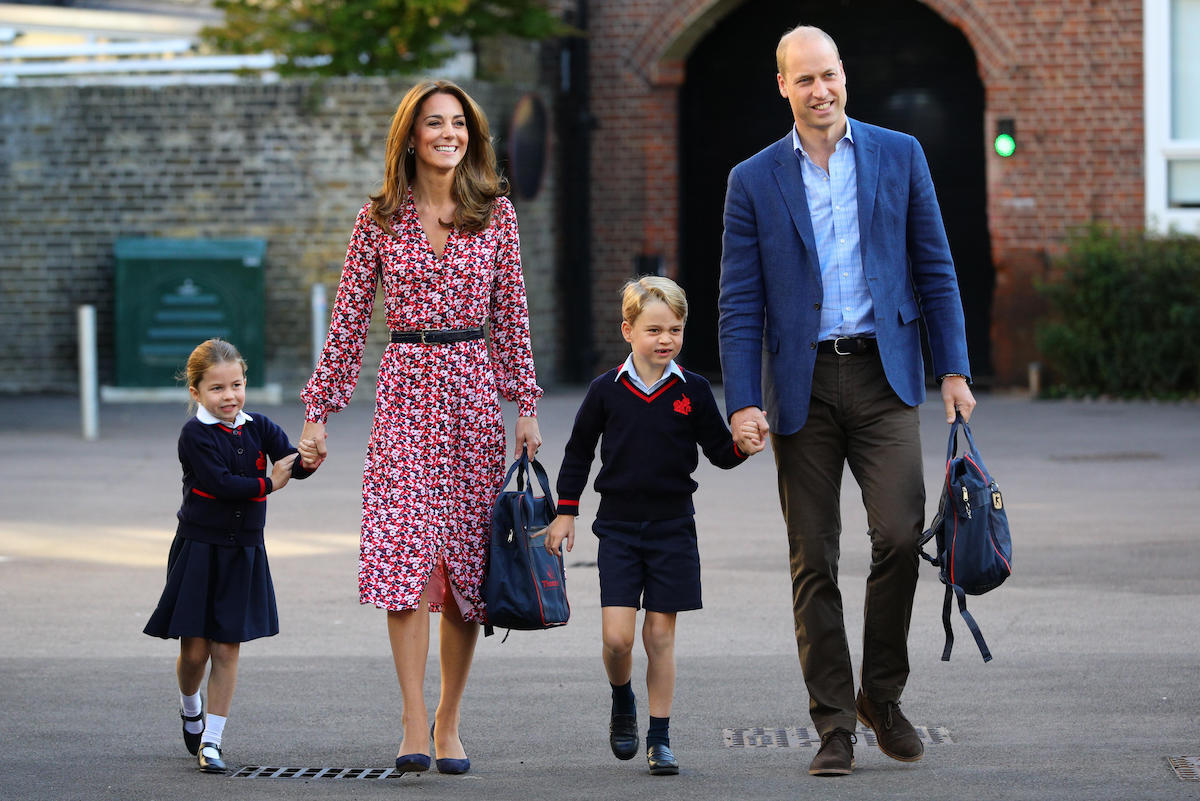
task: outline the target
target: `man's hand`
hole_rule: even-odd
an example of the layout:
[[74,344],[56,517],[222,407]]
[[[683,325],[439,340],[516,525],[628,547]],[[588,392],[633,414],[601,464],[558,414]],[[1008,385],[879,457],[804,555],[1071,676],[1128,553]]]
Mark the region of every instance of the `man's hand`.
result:
[[964,421],[968,421],[976,404],[975,400],[966,379],[961,376],[948,376],[941,381],[941,393],[945,408],[947,424],[953,423],[957,412],[962,414]]
[[[752,454],[762,450],[765,445],[764,441],[769,431],[769,426],[762,410],[752,405],[738,410],[731,417],[731,430],[733,438],[739,449],[748,454]],[[757,439],[749,439],[746,434],[751,431],[757,431]]]

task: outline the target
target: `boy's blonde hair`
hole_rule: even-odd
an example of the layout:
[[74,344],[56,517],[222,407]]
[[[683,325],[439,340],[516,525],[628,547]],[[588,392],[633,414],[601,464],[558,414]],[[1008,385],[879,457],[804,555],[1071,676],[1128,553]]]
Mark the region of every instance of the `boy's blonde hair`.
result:
[[625,321],[632,325],[640,315],[647,304],[653,301],[660,301],[666,304],[677,317],[686,322],[688,311],[688,306],[685,292],[678,284],[669,278],[658,276],[641,276],[627,282],[622,289],[622,316]]

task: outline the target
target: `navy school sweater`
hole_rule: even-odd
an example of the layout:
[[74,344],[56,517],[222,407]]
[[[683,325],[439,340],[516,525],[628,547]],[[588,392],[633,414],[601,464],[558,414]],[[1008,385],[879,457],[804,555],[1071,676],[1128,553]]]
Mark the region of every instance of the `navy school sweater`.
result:
[[[263,415],[256,414],[236,430],[221,424],[206,424],[194,417],[183,426],[178,443],[178,453],[183,472],[183,498],[178,514],[177,536],[213,544],[247,546],[263,544],[266,504],[266,497],[273,489],[267,462],[275,462],[297,451],[281,428]],[[297,457],[292,469],[292,478],[303,479],[311,474]]]
[[737,449],[716,403],[709,382],[700,375],[682,369],[686,382],[675,376],[649,396],[635,386],[627,375],[617,379],[619,368],[613,369],[593,380],[578,411],[558,476],[559,514],[578,515],[580,496],[585,488],[597,440],[600,444],[601,465],[593,488],[601,495],[597,518],[638,522],[694,515],[692,496],[699,485],[690,477],[698,465],[697,444],[712,464],[728,470],[748,458]]

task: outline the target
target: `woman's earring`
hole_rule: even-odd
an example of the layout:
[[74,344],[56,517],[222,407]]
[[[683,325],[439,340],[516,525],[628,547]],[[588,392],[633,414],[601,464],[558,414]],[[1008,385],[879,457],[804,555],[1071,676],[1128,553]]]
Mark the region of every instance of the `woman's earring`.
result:
[[408,154],[412,155],[415,151],[414,147],[410,146],[407,149]]

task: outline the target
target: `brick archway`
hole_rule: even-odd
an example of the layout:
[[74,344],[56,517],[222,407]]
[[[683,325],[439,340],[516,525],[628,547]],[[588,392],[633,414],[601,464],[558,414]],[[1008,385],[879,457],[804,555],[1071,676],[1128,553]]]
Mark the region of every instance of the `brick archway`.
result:
[[[1089,0],[1067,0],[1054,6],[1008,0],[916,0],[960,33],[973,51],[985,101],[977,152],[985,157],[986,228],[990,233],[995,290],[992,312],[993,365],[998,384],[1023,384],[1027,363],[1037,359],[1032,332],[1038,315],[1037,280],[1048,275],[1050,261],[1072,228],[1095,220],[1125,227],[1143,218],[1142,3],[1136,0],[1097,4]],[[751,0],[589,0],[591,112],[598,125],[592,139],[590,209],[591,229],[592,337],[599,361],[594,366],[609,366],[626,351],[617,331],[615,292],[634,270],[655,269],[677,276],[680,266],[680,102],[688,58],[710,31]],[[989,136],[999,116],[1015,119],[1020,141],[1018,157],[1005,160],[989,155]]]

